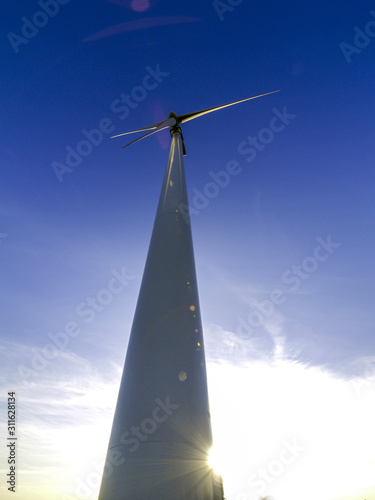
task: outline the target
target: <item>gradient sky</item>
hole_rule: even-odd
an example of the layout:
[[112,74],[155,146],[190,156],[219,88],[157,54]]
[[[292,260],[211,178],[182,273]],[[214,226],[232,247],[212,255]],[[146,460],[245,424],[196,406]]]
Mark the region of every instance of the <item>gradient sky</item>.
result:
[[333,500],[375,499],[375,445],[373,427],[375,404],[374,280],[375,4],[371,2],[255,2],[237,0],[174,2],[157,0],[23,1],[8,3],[1,19],[1,135],[0,232],[1,292],[0,348],[1,498],[11,498],[4,481],[7,466],[5,430],[7,391],[17,391],[18,412],[18,500],[96,500],[129,335],[168,152],[168,131],[122,150],[127,138],[109,139],[113,135],[167,118],[169,111],[185,113],[280,89],[279,93],[232,107],[183,125],[187,154],[185,161],[206,351],[214,439],[228,500],[251,500],[268,495],[275,500]]

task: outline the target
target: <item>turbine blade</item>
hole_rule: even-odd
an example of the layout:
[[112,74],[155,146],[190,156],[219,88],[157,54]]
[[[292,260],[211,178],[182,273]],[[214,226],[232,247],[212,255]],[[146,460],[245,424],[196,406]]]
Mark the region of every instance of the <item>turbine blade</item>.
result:
[[219,106],[191,113],[180,115],[177,118],[179,123],[184,123],[204,115],[230,106],[250,100],[278,92],[279,92],[279,90],[275,90],[277,91],[274,91],[255,96],[237,101],[226,104]]
[[165,121],[167,120],[163,120],[161,121],[156,123],[152,125],[144,127],[134,130],[123,133],[113,136],[110,137],[113,138],[114,138],[129,134],[143,131],[148,130],[153,130],[155,129]]
[[[172,127],[177,124],[176,118],[172,117],[165,120],[158,123],[160,123],[156,128],[132,141],[124,146],[122,147],[124,148],[130,145],[151,135],[167,128]],[[148,130],[146,129],[148,128],[144,129],[142,130]],[[138,129],[141,130],[143,129]]]

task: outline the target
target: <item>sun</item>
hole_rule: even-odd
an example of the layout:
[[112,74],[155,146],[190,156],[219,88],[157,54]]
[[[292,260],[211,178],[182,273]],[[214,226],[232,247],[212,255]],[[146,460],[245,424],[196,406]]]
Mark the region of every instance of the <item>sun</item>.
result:
[[223,470],[223,459],[220,453],[219,452],[220,450],[216,447],[212,447],[210,451],[209,450],[208,461],[209,465],[212,470],[217,474],[221,475]]

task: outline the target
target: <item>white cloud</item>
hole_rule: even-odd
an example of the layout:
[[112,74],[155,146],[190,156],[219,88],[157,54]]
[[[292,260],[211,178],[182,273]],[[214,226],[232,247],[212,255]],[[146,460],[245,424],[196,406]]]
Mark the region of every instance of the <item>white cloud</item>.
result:
[[[244,500],[270,495],[277,500],[294,500],[302,496],[307,500],[342,498],[347,495],[358,495],[365,491],[375,491],[375,481],[373,476],[375,439],[373,431],[375,383],[363,395],[358,395],[350,381],[341,379],[319,368],[308,367],[296,362],[278,359],[276,363],[254,361],[245,366],[236,366],[228,363],[208,365],[210,400],[215,447],[220,450],[226,495],[232,500],[236,500],[241,492]],[[298,456],[289,464],[277,464],[286,442],[297,442]],[[265,470],[267,479],[261,478]]]
[[[17,450],[20,491],[22,485],[22,498],[31,499],[39,493],[41,498],[61,498],[56,492],[71,493],[76,499],[75,490],[78,479],[87,473],[93,463],[93,457],[97,457],[99,463],[104,460],[118,392],[121,372],[121,367],[110,363],[104,376],[87,360],[71,352],[60,352],[54,364],[38,374],[32,381],[22,381],[17,385],[10,388],[16,391],[17,405]],[[1,398],[5,404],[7,391],[10,390],[9,381],[0,383]],[[22,356],[28,347],[17,343],[14,350]],[[5,448],[0,449],[0,464],[6,463]]]
[[[373,477],[375,440],[373,431],[375,384],[374,378],[345,380],[318,367],[310,367],[287,358],[288,348],[283,331],[283,319],[276,316],[264,326],[276,347],[267,359],[253,339],[242,339],[216,325],[205,325],[210,402],[215,446],[220,452],[227,499],[238,500],[240,492],[255,500],[260,496],[260,485],[276,500],[296,500],[303,494],[306,500],[330,500],[367,494],[375,489]],[[17,423],[19,435],[19,462],[25,499],[32,500],[39,494],[40,499],[59,499],[77,498],[78,481],[86,479],[95,472],[98,482],[97,487],[90,488],[90,500],[95,500],[111,427],[122,368],[109,362],[105,375],[101,374],[93,363],[69,351],[61,353],[54,363],[32,380],[16,387],[19,416]],[[286,444],[297,446],[297,456],[290,463],[277,466]],[[30,347],[14,343],[14,360],[22,359]],[[7,381],[0,382],[2,399],[9,389]],[[262,479],[259,475],[263,469],[271,480]],[[5,463],[5,457],[0,456],[1,463]]]

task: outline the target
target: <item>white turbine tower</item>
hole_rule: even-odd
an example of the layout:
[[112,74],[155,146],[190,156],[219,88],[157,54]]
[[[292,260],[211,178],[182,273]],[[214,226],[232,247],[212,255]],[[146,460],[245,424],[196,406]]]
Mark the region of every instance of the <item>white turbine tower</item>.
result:
[[180,124],[225,107],[274,93],[270,92],[217,107],[182,115],[171,112],[166,120],[126,133],[149,131],[128,145],[169,127],[172,139],[147,258],[130,337],[107,454],[99,496],[99,500],[222,500],[224,496],[221,478],[215,475],[207,460],[212,443],[203,337],[190,222],[186,210],[188,203],[183,158],[186,153]]

